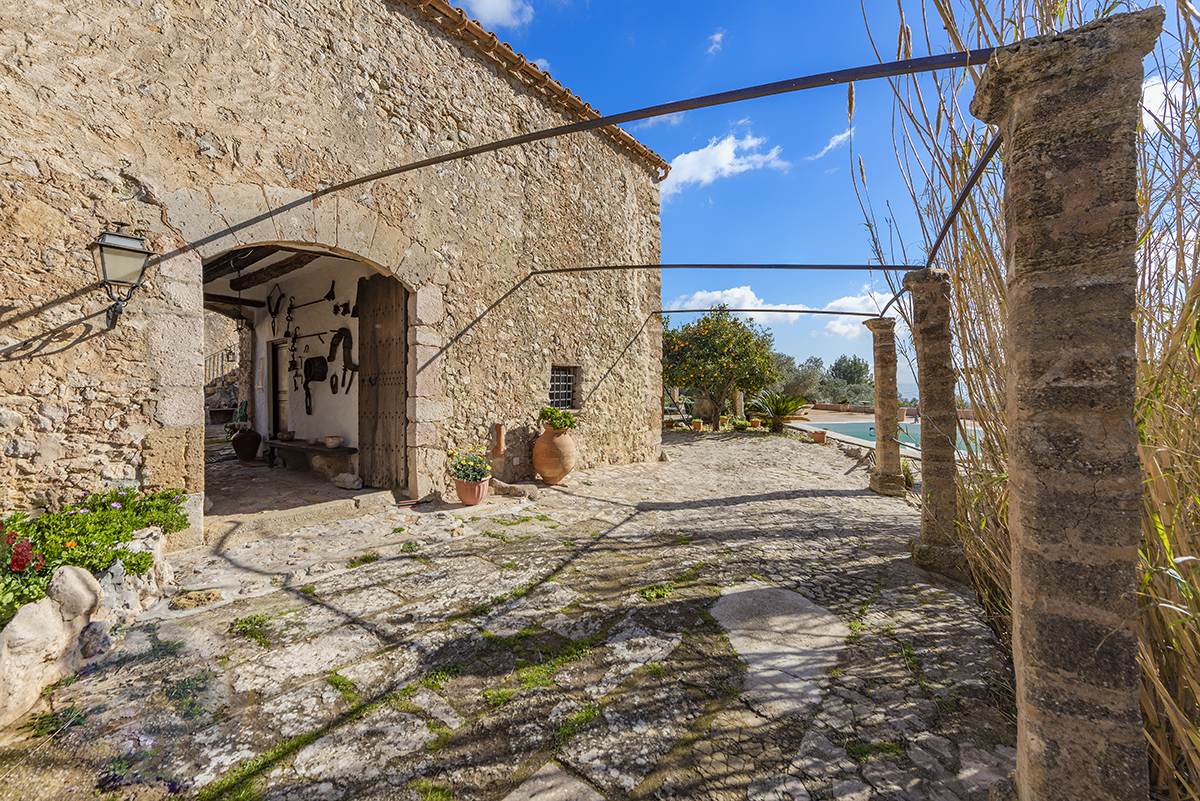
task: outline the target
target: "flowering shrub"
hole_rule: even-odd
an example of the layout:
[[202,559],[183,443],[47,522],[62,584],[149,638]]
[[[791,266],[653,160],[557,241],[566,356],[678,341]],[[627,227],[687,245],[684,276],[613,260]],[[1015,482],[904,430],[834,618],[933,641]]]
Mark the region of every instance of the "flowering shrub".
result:
[[482,448],[470,448],[465,452],[461,453],[454,451],[450,452],[451,459],[448,468],[453,477],[463,481],[472,482],[482,481],[490,475],[490,462],[486,457]]
[[54,570],[63,565],[76,565],[96,574],[105,570],[117,559],[121,559],[127,571],[139,575],[147,572],[154,562],[148,552],[133,553],[121,546],[131,540],[134,531],[151,526],[160,526],[167,532],[180,531],[188,525],[182,510],[183,490],[171,490],[145,495],[134,489],[115,489],[104,493],[87,494],[77,503],[59,512],[30,519],[25,513],[17,512],[0,522],[3,544],[0,548],[0,626],[6,624],[21,606],[42,599]]

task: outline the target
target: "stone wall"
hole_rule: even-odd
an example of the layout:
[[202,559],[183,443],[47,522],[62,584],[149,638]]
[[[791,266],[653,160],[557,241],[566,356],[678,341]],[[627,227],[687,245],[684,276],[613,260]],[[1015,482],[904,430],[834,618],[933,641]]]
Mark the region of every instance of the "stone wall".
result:
[[[546,398],[550,364],[578,364],[581,376],[580,466],[652,458],[659,444],[658,272],[527,277],[534,268],[659,260],[658,193],[655,164],[597,133],[578,134],[414,172],[315,200],[310,195],[323,185],[474,144],[572,122],[561,106],[493,66],[478,50],[405,3],[356,5],[349,19],[341,5],[311,2],[139,4],[87,0],[82,6],[41,5],[0,10],[0,289],[8,299],[0,311],[0,475],[0,507],[55,506],[76,491],[120,483],[202,489],[202,260],[243,245],[312,244],[398,276],[426,310],[410,316],[411,355],[423,378],[409,398],[411,493],[425,495],[443,489],[445,448],[487,443],[491,424],[507,423],[513,433],[507,454],[514,475],[527,474],[529,426]],[[113,331],[102,330],[106,303],[85,247],[107,224],[125,220],[162,255]]]

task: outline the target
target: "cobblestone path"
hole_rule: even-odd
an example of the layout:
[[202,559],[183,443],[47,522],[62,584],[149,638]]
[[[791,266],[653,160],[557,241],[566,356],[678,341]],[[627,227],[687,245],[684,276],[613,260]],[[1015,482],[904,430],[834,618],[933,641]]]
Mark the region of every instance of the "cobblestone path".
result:
[[[401,510],[299,531],[216,555],[192,551],[172,558],[185,588],[219,588],[223,601],[188,611],[156,606],[78,678],[48,697],[60,723],[78,709],[74,724],[52,738],[24,739],[0,752],[0,796],[11,798],[108,798],[367,799],[814,799],[985,799],[991,782],[1011,772],[1016,754],[1010,665],[968,589],[911,567],[905,545],[918,530],[918,513],[907,501],[873,495],[860,468],[836,449],[785,437],[664,432],[665,462],[578,472],[568,488],[544,488],[536,502],[493,496],[484,507],[424,512]],[[351,558],[366,551],[380,558],[351,566]]]

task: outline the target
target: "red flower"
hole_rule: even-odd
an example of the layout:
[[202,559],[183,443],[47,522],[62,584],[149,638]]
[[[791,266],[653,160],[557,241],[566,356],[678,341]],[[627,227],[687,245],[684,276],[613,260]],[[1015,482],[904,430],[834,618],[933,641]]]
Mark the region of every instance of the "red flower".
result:
[[5,544],[12,545],[16,541],[17,535],[16,531],[12,531],[7,533],[5,540]]
[[22,572],[28,567],[32,561],[32,546],[28,539],[22,539],[13,546],[10,564],[10,569],[16,572]]
[[45,565],[45,561],[43,555],[39,553],[34,554],[35,562],[33,566],[35,570],[41,570]]

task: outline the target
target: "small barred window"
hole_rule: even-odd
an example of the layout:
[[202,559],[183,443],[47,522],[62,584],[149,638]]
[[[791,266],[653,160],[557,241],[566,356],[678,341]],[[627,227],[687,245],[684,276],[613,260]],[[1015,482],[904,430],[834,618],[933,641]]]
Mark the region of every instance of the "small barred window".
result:
[[576,389],[577,367],[561,366],[552,366],[549,395],[549,405],[554,408],[561,409],[576,409]]

